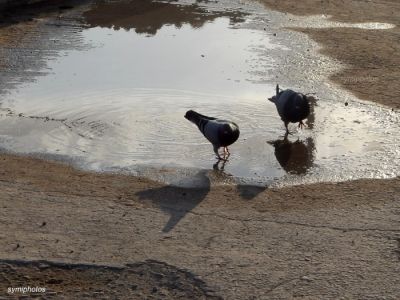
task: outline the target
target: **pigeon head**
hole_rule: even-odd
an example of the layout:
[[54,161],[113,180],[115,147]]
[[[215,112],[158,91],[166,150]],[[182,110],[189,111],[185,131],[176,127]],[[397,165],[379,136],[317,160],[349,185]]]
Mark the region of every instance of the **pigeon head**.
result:
[[190,110],[188,111],[187,111],[184,117],[190,121],[193,121],[195,117],[196,115],[197,117],[197,113],[195,111],[191,110]]

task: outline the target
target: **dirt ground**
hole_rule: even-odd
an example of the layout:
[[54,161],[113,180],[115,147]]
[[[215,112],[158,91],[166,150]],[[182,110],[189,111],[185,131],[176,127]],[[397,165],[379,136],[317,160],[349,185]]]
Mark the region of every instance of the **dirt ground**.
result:
[[[391,299],[400,299],[400,178],[384,180],[360,180],[341,183],[330,183],[274,189],[249,186],[215,186],[194,189],[166,186],[146,179],[114,174],[99,174],[80,171],[63,164],[3,153],[0,157],[0,297],[18,298],[22,293],[8,293],[8,288],[44,286],[46,293],[28,294],[39,298],[168,299]],[[397,27],[386,31],[368,31],[368,38],[362,29],[305,29],[306,33],[323,45],[323,52],[347,63],[348,68],[333,76],[334,80],[364,99],[399,108],[399,31]],[[346,22],[374,21],[398,24],[399,4],[395,1],[262,1],[271,8],[295,14],[330,14],[334,19]],[[18,42],[30,37],[23,33],[27,26],[38,28],[35,14],[26,17],[26,22],[2,23],[0,27],[2,50],[8,44],[18,48]],[[19,63],[3,55],[1,59],[2,75]],[[49,9],[49,14],[59,14],[58,10]]]
[[[218,295],[227,299],[337,299],[342,297],[352,299],[396,299],[400,294],[400,179],[384,180],[364,180],[334,184],[320,184],[278,189],[263,189],[251,186],[223,187],[189,189],[166,186],[143,179],[126,176],[80,172],[68,166],[29,158],[6,155],[0,160],[1,216],[0,248],[2,252],[0,290],[21,286],[45,286],[50,292],[72,298],[77,289],[93,297],[93,291],[130,298],[130,285],[141,286],[139,291],[151,296],[154,287],[166,294],[159,298],[176,299],[180,294],[184,300],[199,295],[206,298]],[[139,263],[146,265],[146,281],[134,274],[126,282],[120,278],[128,272],[126,263]],[[98,265],[117,266],[125,270],[116,272],[105,270],[104,278],[108,278],[110,285],[97,281]],[[37,272],[37,260],[45,260],[50,266],[44,271]],[[51,262],[62,262],[69,267],[52,269]],[[175,282],[186,286],[177,291],[169,285]],[[170,272],[181,273],[189,274],[176,279]],[[167,264],[162,272],[158,270],[160,264]],[[156,265],[148,265],[148,259],[156,261]],[[90,266],[75,266],[79,262]],[[82,277],[75,278],[74,273],[80,273]]]
[[366,1],[354,0],[346,1],[314,0],[297,1],[285,0],[281,1],[271,0],[259,0],[263,4],[272,9],[297,15],[329,15],[332,20],[351,23],[372,22],[390,23],[397,26],[391,29],[383,30],[377,30],[350,28],[331,28],[315,29],[309,28],[295,29],[307,34],[322,46],[321,53],[325,54],[345,63],[348,67],[331,76],[332,80],[352,92],[360,99],[372,101],[398,109],[400,108],[400,50],[400,19],[398,15],[400,8],[400,2],[396,0]]

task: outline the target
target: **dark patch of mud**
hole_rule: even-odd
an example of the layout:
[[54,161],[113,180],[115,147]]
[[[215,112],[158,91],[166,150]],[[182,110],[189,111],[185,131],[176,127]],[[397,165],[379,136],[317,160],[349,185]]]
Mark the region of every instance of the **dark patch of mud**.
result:
[[[112,298],[117,299],[222,299],[209,289],[205,283],[190,272],[165,263],[153,260],[129,264],[123,267],[117,267],[83,264],[72,264],[43,261],[29,261],[1,260],[0,265],[0,291],[6,291],[11,296],[20,296],[24,295],[38,299],[47,299],[52,297],[74,299]],[[12,292],[9,288],[24,287],[45,287],[45,293],[23,293],[16,291]]]

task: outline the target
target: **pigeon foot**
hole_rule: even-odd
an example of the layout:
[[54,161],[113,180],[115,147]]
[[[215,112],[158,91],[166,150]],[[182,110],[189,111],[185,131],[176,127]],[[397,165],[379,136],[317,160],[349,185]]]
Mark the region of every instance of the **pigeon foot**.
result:
[[303,126],[305,129],[306,125],[302,122],[304,121],[300,121],[298,127],[298,128],[303,129]]

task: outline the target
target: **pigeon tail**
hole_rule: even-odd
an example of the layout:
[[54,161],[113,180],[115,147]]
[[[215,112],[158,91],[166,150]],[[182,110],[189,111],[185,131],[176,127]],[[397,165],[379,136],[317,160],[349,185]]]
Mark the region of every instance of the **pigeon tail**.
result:
[[279,84],[277,84],[276,87],[276,95],[269,98],[267,99],[270,101],[274,103],[276,103],[276,100],[280,97],[278,96],[282,93],[278,92],[280,91]]
[[196,112],[192,110],[188,110],[190,111],[187,111],[184,117],[190,121],[197,125],[199,125],[200,121],[203,120],[215,120],[216,118],[209,117]]

